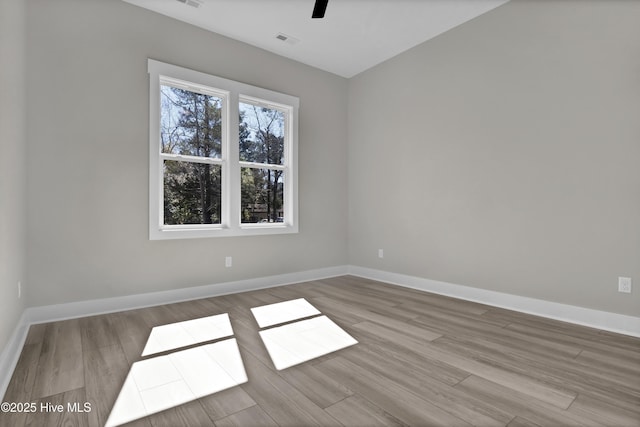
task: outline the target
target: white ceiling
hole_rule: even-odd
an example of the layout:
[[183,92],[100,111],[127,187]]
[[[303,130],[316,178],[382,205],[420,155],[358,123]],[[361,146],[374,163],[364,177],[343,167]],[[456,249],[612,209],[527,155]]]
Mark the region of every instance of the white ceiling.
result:
[[[315,0],[186,0],[191,3],[197,2],[201,5],[196,8],[176,0],[123,0],[129,3],[151,10],[321,69],[349,78],[406,50],[507,2],[509,0],[329,0],[325,18],[312,20],[311,15]],[[281,41],[275,37],[281,33],[290,36],[299,42]]]

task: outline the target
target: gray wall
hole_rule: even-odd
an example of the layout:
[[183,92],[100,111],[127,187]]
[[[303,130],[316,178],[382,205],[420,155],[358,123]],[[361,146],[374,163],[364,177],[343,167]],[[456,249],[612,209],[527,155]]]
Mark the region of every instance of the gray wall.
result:
[[[640,2],[622,1],[513,1],[353,78],[349,87],[349,252],[351,264],[635,316],[640,315],[640,24]],[[635,289],[632,295],[617,293],[617,276],[633,276]],[[377,248],[385,249],[385,259],[377,259]]]
[[[29,117],[28,248],[30,305],[34,306],[181,288],[342,265],[347,263],[347,140],[347,80],[119,1],[95,0],[35,0],[28,2],[28,111]],[[165,241],[148,241],[148,90],[147,57],[297,96],[299,97],[300,233],[295,235]],[[233,268],[224,268],[224,256],[233,256]]]
[[25,283],[25,227],[26,207],[25,194],[26,180],[25,161],[26,139],[25,114],[26,110],[24,89],[25,15],[24,3],[20,0],[0,0],[0,349],[4,348],[16,325],[25,306],[25,296],[18,300],[17,285],[18,281]]
[[25,28],[25,10],[22,0],[0,0],[0,194],[0,350],[6,345],[25,307],[25,296],[18,300],[18,281],[24,282],[26,277],[25,260],[25,225],[26,209],[25,190],[26,184],[25,157],[26,144],[24,76]]
[[[27,227],[29,305],[41,305],[180,288],[341,265],[346,263],[620,313],[638,315],[639,291],[627,296],[616,292],[617,276],[640,278],[640,169],[636,168],[640,152],[640,27],[640,3],[625,1],[513,1],[354,78],[349,81],[118,1],[32,0],[28,3],[27,100],[29,121]],[[149,57],[300,97],[300,200],[301,232],[297,235],[171,241],[148,241],[147,77],[145,60]],[[2,192],[17,208],[3,208],[2,215],[20,219],[20,167],[7,170],[18,186]],[[19,251],[10,253],[11,277],[3,280],[1,292],[13,293],[24,262]],[[3,245],[21,247],[19,237],[3,237]],[[7,320],[15,319],[22,308],[13,304]],[[226,255],[234,256],[234,268],[223,268]],[[385,259],[377,259],[377,248],[385,248]]]

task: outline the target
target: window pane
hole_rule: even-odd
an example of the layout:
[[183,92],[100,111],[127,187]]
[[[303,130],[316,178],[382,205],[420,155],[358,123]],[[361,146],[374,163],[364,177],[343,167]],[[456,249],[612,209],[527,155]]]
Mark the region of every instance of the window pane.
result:
[[241,102],[239,105],[240,117],[240,127],[239,131],[240,141],[240,160],[254,162],[280,165],[284,164],[284,130],[285,114],[281,111]]
[[161,84],[161,128],[160,132],[162,153],[178,154],[195,156],[221,158],[222,99],[211,95],[205,95]]
[[278,170],[247,168],[241,168],[242,206],[241,211],[242,219],[242,223],[279,222],[284,222],[284,203],[283,205],[284,180],[283,171]]
[[190,224],[221,224],[221,165],[216,165],[166,160],[163,167],[164,177],[164,225]]

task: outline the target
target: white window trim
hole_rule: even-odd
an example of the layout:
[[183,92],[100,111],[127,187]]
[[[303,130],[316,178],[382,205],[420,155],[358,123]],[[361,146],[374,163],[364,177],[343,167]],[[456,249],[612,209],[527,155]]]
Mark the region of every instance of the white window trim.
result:
[[[148,72],[150,76],[149,117],[149,240],[155,240],[279,234],[298,233],[298,116],[299,98],[173,65],[148,59]],[[198,160],[222,165],[222,223],[207,225],[163,225],[163,173],[162,164],[164,155],[160,152],[160,89],[161,79],[177,85],[184,84],[188,90],[210,94],[222,98],[222,155],[220,159]],[[291,119],[285,121],[285,160],[283,166],[263,165],[239,161],[239,104],[240,100],[256,103],[288,112]],[[282,168],[284,172],[284,202],[285,214],[283,223],[272,223],[246,224],[241,223],[241,202],[240,169],[242,165],[265,168]],[[215,88],[213,92],[209,88]]]

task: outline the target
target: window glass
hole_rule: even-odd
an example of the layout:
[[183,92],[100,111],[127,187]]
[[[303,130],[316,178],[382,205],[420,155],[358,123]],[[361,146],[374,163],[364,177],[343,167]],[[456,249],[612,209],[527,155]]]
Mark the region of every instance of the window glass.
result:
[[217,165],[189,162],[165,160],[163,173],[164,179],[164,225],[195,224],[221,224],[221,204],[222,198],[221,175],[221,167]]
[[284,206],[284,178],[282,170],[262,169],[246,167],[242,169],[242,223],[280,223],[284,222],[285,211]]
[[285,114],[277,109],[260,106],[243,102],[240,102],[239,106],[240,118],[239,132],[240,154],[240,160],[242,161],[284,165],[285,141]]
[[192,156],[221,158],[222,99],[211,95],[207,95],[162,84],[160,89],[161,97],[161,153],[187,155]]

